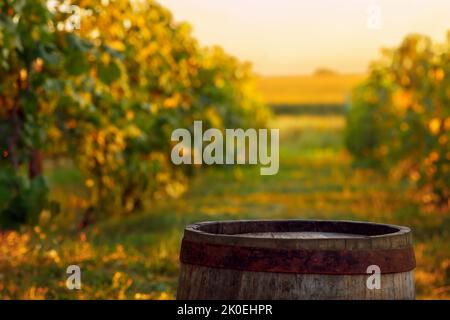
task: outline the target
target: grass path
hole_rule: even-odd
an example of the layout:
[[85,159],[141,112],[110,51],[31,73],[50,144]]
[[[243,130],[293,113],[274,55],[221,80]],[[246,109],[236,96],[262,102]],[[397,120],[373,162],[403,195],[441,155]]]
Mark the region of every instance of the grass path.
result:
[[[182,198],[157,204],[147,213],[124,218],[114,218],[97,225],[86,233],[74,233],[70,236],[36,230],[29,233],[27,239],[17,238],[9,250],[16,252],[16,257],[2,263],[0,251],[0,274],[5,279],[0,284],[0,297],[40,298],[108,298],[167,299],[175,296],[178,271],[178,252],[183,229],[186,224],[202,220],[241,219],[307,218],[322,219],[347,219],[404,224],[414,228],[418,266],[416,274],[418,296],[422,298],[432,297],[441,298],[450,297],[450,222],[448,214],[426,214],[408,201],[411,196],[406,189],[397,183],[387,181],[385,177],[365,171],[351,169],[351,159],[343,149],[342,133],[345,123],[341,116],[276,116],[270,126],[280,129],[280,172],[274,176],[259,176],[259,168],[250,166],[227,168],[206,169],[192,181],[189,191]],[[65,288],[65,266],[78,263],[83,271],[83,290],[74,292]],[[22,242],[25,252],[22,256],[18,253]]]

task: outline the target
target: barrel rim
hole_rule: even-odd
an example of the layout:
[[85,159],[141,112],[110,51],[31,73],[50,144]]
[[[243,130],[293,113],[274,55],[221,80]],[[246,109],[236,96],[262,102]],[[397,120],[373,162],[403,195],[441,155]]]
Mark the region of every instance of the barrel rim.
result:
[[[397,247],[399,248],[412,246],[411,228],[397,225],[349,220],[331,220],[309,219],[268,219],[256,220],[246,219],[240,220],[204,221],[186,225],[184,232],[184,239],[192,241],[197,241],[209,243],[226,244],[248,247],[254,247],[299,248],[297,249],[316,247],[327,249],[336,247],[336,249],[344,248],[349,249],[386,249]],[[304,238],[269,238],[253,236],[247,236],[240,233],[231,234],[208,232],[204,230],[207,227],[224,226],[236,223],[242,225],[247,223],[258,224],[303,223],[309,223],[326,224],[334,226],[341,224],[363,227],[388,228],[392,230],[392,232],[373,235],[368,235],[362,234],[357,237]]]

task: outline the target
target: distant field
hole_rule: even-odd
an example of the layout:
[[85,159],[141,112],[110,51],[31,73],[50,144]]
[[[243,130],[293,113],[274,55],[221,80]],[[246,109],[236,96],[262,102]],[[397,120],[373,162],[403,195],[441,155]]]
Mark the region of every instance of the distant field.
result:
[[350,94],[353,87],[363,80],[365,74],[351,74],[347,75],[343,74],[338,74],[334,75],[315,75],[293,76],[280,76],[260,77],[257,81],[257,85],[267,103],[273,106],[306,105],[342,105]]

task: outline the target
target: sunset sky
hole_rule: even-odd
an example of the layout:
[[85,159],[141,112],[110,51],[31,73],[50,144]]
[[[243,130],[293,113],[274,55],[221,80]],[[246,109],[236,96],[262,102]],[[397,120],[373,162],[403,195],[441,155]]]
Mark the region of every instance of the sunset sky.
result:
[[[288,75],[309,73],[320,67],[329,67],[341,72],[356,73],[365,71],[369,61],[377,57],[381,47],[397,45],[406,34],[416,32],[427,34],[440,41],[445,39],[447,30],[450,30],[450,0],[317,0],[311,1],[285,0],[158,0],[171,10],[177,21],[188,21],[193,27],[193,33],[203,45],[219,45],[235,56],[253,63],[255,71],[264,75]],[[371,5],[378,5],[380,9],[380,29],[369,28],[367,24]]]

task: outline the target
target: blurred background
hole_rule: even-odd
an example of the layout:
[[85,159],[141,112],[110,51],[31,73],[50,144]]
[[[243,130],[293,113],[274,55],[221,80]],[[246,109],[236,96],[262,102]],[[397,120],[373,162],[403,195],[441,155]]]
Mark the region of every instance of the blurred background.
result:
[[[419,299],[450,299],[450,2],[443,0],[354,1],[318,0],[311,4],[287,0],[274,1],[140,0],[36,0],[5,0],[0,5],[0,299],[173,299],[176,293],[179,248],[184,226],[194,221],[230,219],[346,219],[399,224],[413,227],[417,263],[416,288]],[[194,120],[202,120],[205,128],[280,128],[280,170],[276,176],[261,176],[258,166],[175,166],[170,162],[171,134],[175,128],[192,128]],[[82,270],[82,290],[66,289],[66,267],[77,264]]]

